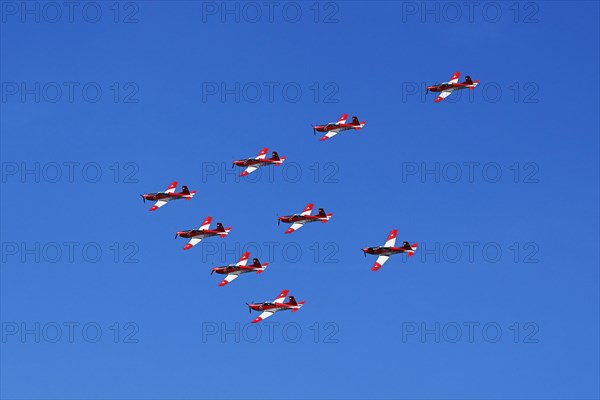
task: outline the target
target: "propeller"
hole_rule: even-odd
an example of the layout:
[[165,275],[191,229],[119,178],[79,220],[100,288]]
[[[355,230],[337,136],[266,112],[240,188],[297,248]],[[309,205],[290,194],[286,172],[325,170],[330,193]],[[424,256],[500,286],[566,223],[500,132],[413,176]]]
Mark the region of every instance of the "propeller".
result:
[[175,239],[179,236],[177,232],[175,235]]
[[214,272],[214,270],[211,270],[211,276]]
[[139,195],[142,197],[144,204],[146,201],[145,197],[141,194]]
[[365,250],[364,249],[360,249],[362,250],[365,257],[367,257],[367,254]]
[[249,303],[246,303],[247,307],[248,305],[249,312],[251,315],[252,310]]
[[313,135],[316,135],[316,129],[315,125],[311,125],[311,126],[313,130]]
[[426,96],[428,94],[429,90],[430,89],[426,88]]

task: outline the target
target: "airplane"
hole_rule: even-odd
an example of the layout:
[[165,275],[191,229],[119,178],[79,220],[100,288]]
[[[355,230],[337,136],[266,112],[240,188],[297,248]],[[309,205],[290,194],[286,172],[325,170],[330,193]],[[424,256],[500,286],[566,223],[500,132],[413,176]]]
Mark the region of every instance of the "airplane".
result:
[[479,82],[478,80],[472,81],[471,76],[466,76],[464,82],[458,84],[458,80],[460,76],[460,72],[455,72],[451,78],[450,81],[439,84],[434,85],[426,87],[426,95],[429,91],[434,92],[440,92],[439,96],[435,100],[434,102],[439,103],[448,96],[455,90],[460,90],[468,88],[468,89],[473,90],[477,86]]
[[336,123],[330,123],[322,125],[317,125],[313,126],[313,135],[317,132],[327,133],[319,140],[324,141],[336,135],[340,132],[352,129],[359,130],[365,126],[366,121],[360,122],[356,116],[352,116],[352,122],[347,124],[346,121],[348,117],[348,114],[343,114]]
[[268,267],[268,263],[261,264],[257,258],[254,258],[252,266],[245,267],[251,252],[245,252],[236,264],[219,267],[212,268],[211,275],[215,272],[219,274],[227,274],[224,280],[222,280],[217,286],[224,286],[234,280],[240,275],[245,273],[254,272],[260,274]]
[[241,160],[237,160],[233,161],[232,167],[234,166],[247,167],[239,176],[245,176],[255,171],[259,168],[269,165],[274,165],[279,166],[286,160],[286,156],[279,157],[277,152],[273,151],[271,158],[265,158],[269,148],[263,148],[257,156],[256,158],[250,158]]
[[373,254],[379,256],[376,261],[371,270],[376,271],[388,260],[391,255],[402,253],[407,253],[408,257],[413,256],[419,244],[415,243],[411,245],[405,241],[402,247],[395,247],[396,238],[398,230],[394,229],[390,232],[384,246],[370,247],[362,249],[364,254]]
[[304,304],[304,301],[297,302],[293,296],[289,296],[289,303],[284,303],[286,297],[289,291],[284,289],[273,302],[251,303],[246,303],[250,313],[254,310],[263,312],[251,322],[253,323],[257,323],[271,316],[275,313],[281,311],[290,310],[294,312],[298,311]]
[[221,222],[217,223],[217,227],[214,231],[210,229],[210,225],[212,220],[212,216],[208,216],[201,225],[199,229],[194,229],[182,231],[178,231],[175,236],[175,238],[179,237],[188,238],[192,239],[183,247],[183,250],[188,250],[200,242],[204,238],[218,235],[222,238],[226,237],[230,233],[231,227],[224,228]]
[[164,192],[151,193],[147,194],[140,194],[145,204],[146,200],[157,201],[148,211],[154,211],[163,206],[168,202],[172,200],[176,200],[181,199],[191,200],[196,193],[195,190],[190,192],[187,186],[182,186],[182,191],[178,193],[175,192],[178,182],[174,181],[169,186]]
[[309,203],[300,214],[296,214],[285,216],[278,217],[278,226],[281,222],[288,223],[292,223],[292,226],[285,231],[285,234],[289,234],[295,231],[301,227],[305,224],[320,221],[323,223],[325,223],[329,221],[333,214],[332,213],[326,214],[323,208],[318,208],[318,214],[314,215],[315,216],[310,215],[312,211],[314,204]]

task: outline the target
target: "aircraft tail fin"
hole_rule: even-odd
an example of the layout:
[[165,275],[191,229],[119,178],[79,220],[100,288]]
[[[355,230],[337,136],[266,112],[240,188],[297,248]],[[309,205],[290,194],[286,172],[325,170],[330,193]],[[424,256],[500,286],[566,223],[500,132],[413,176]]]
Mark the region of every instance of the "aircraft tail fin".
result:
[[473,83],[473,82],[470,76],[467,75],[465,78],[465,83],[469,85],[472,85]]
[[297,308],[292,309],[292,312],[296,312],[297,311],[304,305],[304,301],[303,301],[296,303],[297,307]]
[[190,195],[190,192],[187,186],[183,185],[185,186],[182,186],[182,191],[181,193],[185,195]]
[[254,258],[252,267],[257,268],[256,272],[257,274],[261,274],[267,268],[268,264],[268,263],[261,264],[258,258]]
[[[220,230],[222,231],[222,234],[218,235],[222,238],[224,238],[230,233],[231,227],[228,227],[224,229],[223,228],[221,224]],[[216,230],[219,230],[219,226],[218,229]]]
[[288,304],[295,306],[298,305],[298,304],[295,299],[294,296],[289,296],[289,300]]
[[275,161],[279,161],[280,159],[280,158],[277,152],[275,151],[273,151],[272,154],[272,159]]

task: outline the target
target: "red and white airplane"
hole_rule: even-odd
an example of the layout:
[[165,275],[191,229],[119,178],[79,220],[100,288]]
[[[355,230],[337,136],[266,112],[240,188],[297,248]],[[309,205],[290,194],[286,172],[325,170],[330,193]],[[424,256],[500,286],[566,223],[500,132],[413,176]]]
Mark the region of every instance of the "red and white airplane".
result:
[[201,240],[207,237],[215,236],[219,236],[222,238],[226,237],[230,233],[231,227],[224,228],[221,222],[217,223],[217,228],[213,230],[210,229],[210,225],[213,217],[208,216],[201,225],[199,229],[194,229],[182,231],[178,231],[175,236],[175,238],[179,237],[188,238],[192,239],[183,247],[183,250],[188,250],[197,244],[201,242]]
[[294,312],[298,311],[304,304],[304,301],[297,302],[293,296],[289,296],[289,302],[285,303],[285,299],[289,291],[284,289],[273,302],[251,303],[250,304],[246,303],[251,314],[252,310],[263,312],[251,322],[253,323],[257,323],[271,316],[275,313],[281,311],[290,310]]
[[359,130],[365,126],[366,121],[360,122],[356,116],[353,116],[351,122],[347,124],[346,121],[348,117],[348,114],[343,114],[336,123],[330,123],[322,125],[317,125],[313,126],[313,131],[314,135],[316,132],[327,133],[319,140],[324,141],[336,135],[340,132],[352,129]]
[[268,267],[268,263],[261,264],[257,258],[253,258],[253,264],[247,267],[246,265],[250,254],[249,252],[245,252],[236,264],[212,268],[211,275],[215,272],[219,274],[227,274],[224,280],[222,280],[217,286],[224,286],[234,280],[240,275],[245,273],[254,272],[260,274]]
[[440,92],[439,96],[435,100],[436,103],[440,102],[447,97],[454,91],[457,90],[467,89],[473,90],[477,86],[479,82],[478,80],[472,81],[471,76],[466,76],[464,82],[458,84],[458,80],[460,76],[460,72],[455,72],[451,78],[450,81],[439,84],[434,85],[426,87],[426,95],[429,91],[434,92]]
[[182,186],[182,191],[178,193],[175,192],[178,184],[178,182],[174,181],[169,186],[164,192],[151,193],[147,194],[143,194],[139,195],[143,198],[145,204],[145,200],[156,201],[156,202],[148,211],[154,211],[163,206],[168,202],[172,200],[176,200],[181,199],[191,200],[196,193],[196,191],[189,191],[188,186]]
[[413,256],[418,245],[416,242],[411,245],[405,241],[402,247],[395,247],[396,238],[398,230],[394,229],[390,233],[384,246],[370,247],[362,249],[366,258],[366,253],[377,255],[379,256],[372,268],[372,271],[377,271],[389,258],[392,255],[400,253],[407,253],[408,257]]
[[310,203],[305,207],[302,213],[285,216],[278,217],[278,226],[281,222],[288,223],[292,223],[292,226],[285,231],[285,234],[289,234],[295,231],[300,228],[305,224],[319,221],[325,223],[329,221],[333,214],[332,213],[326,214],[323,208],[318,208],[318,214],[312,216],[311,214],[314,204]]
[[245,176],[255,171],[259,168],[270,165],[274,165],[279,166],[286,160],[286,156],[279,157],[277,152],[273,151],[271,158],[265,158],[269,148],[263,148],[257,156],[256,158],[251,158],[240,160],[234,160],[232,166],[247,167],[239,176]]

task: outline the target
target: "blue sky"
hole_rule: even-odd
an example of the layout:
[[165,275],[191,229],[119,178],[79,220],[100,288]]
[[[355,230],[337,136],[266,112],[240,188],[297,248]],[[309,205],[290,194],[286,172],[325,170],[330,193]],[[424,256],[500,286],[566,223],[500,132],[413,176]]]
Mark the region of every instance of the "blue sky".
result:
[[[599,279],[598,228],[599,34],[597,2],[482,3],[471,11],[461,3],[379,2],[280,3],[271,10],[263,4],[219,2],[82,3],[74,9],[41,3],[2,2],[1,44],[1,92],[2,226],[0,395],[15,399],[98,398],[437,398],[599,398]],[[377,273],[369,271],[375,257],[363,258],[361,247],[382,245],[391,228],[399,228],[399,239],[421,244],[414,258],[394,257]],[[256,330],[244,302],[272,300],[284,288],[307,305],[297,313],[280,313]],[[220,277],[208,275],[211,267],[233,262],[247,249],[271,265],[263,275],[244,276],[226,287],[217,287]],[[284,166],[240,180],[231,168],[231,160],[254,156],[265,146],[288,157]],[[184,239],[173,240],[175,231],[198,227],[207,214],[233,228],[227,239],[211,238],[186,253]],[[480,80],[479,88],[435,104],[433,95],[422,97],[423,85],[448,80],[455,70]],[[328,224],[311,224],[288,237],[274,216],[298,212],[310,201],[335,215]],[[164,190],[173,179],[199,192],[191,202],[176,202],[150,214],[138,194]],[[311,132],[310,124],[334,121],[344,112],[368,122],[361,132],[345,132],[323,144]]]

